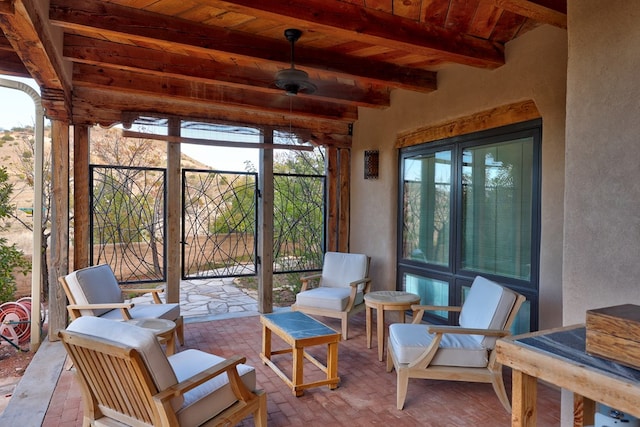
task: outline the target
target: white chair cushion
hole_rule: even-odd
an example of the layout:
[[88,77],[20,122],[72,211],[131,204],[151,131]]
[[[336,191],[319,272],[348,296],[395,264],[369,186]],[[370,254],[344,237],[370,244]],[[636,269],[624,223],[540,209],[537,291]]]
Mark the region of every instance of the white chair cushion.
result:
[[[67,283],[76,301],[76,304],[82,305],[87,304],[116,303],[124,302],[121,290],[117,281],[109,265],[104,264],[85,268],[71,273],[65,277]],[[101,309],[99,310],[81,310],[82,316],[101,316],[110,309]]]
[[[476,367],[486,367],[488,362],[488,351],[484,348],[470,335],[444,334],[437,352],[430,365]],[[389,343],[398,363],[406,364],[415,361],[426,349],[431,343],[435,335],[427,333],[427,326],[419,324],[408,324],[394,323],[389,326]]]
[[365,254],[361,254],[334,252],[327,252],[324,259],[322,275],[320,282],[320,287],[349,287],[350,283],[367,277],[368,271],[368,259]]
[[[344,311],[348,303],[351,291],[349,287],[319,287],[307,291],[301,292],[296,295],[296,305],[333,310],[334,311]],[[362,292],[357,292],[354,305],[360,304],[365,300]]]
[[[180,305],[177,303],[168,303],[160,304],[147,303],[135,305],[129,311],[129,313],[133,319],[146,318],[161,318],[174,321],[180,316]],[[120,309],[113,309],[101,315],[100,317],[112,320],[124,320]]]
[[[180,427],[199,426],[232,404],[237,400],[229,384],[227,374],[225,373],[195,388],[184,395],[184,401],[182,407],[176,411]],[[179,381],[189,378],[212,366],[225,360],[217,356],[197,350],[186,350],[169,357],[169,361]],[[254,367],[243,364],[237,366],[242,381],[250,391],[256,389],[256,375]]]
[[[512,291],[504,287],[481,276],[477,276],[474,281],[464,302],[459,319],[459,325],[466,328],[495,329],[502,330],[506,323],[508,316],[512,309],[516,299],[516,294]],[[491,349],[495,346],[496,337],[487,337],[480,335],[475,335],[474,338],[479,344],[486,348]]]
[[[176,384],[179,381],[154,333],[150,330],[122,322],[117,322],[99,317],[89,316],[82,316],[71,323],[67,329],[76,332],[104,339],[135,348],[139,351],[148,368],[155,385],[160,391]],[[172,400],[172,405],[176,410],[183,405],[183,397],[177,397]]]

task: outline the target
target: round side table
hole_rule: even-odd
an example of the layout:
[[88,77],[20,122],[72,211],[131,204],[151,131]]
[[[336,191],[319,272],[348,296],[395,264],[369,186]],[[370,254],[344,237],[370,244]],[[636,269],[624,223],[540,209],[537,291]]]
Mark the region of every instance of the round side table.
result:
[[166,349],[165,351],[168,356],[175,353],[175,322],[166,319],[156,318],[141,318],[137,319],[130,319],[125,322],[147,329],[152,330],[160,343],[162,344],[166,344]]
[[372,309],[376,309],[377,331],[378,356],[379,361],[383,361],[385,333],[384,320],[384,311],[395,311],[399,312],[401,324],[405,322],[405,318],[404,311],[409,310],[412,305],[420,302],[420,297],[416,294],[400,291],[375,291],[367,293],[364,297],[366,308],[366,324],[367,348],[371,348],[372,336]]

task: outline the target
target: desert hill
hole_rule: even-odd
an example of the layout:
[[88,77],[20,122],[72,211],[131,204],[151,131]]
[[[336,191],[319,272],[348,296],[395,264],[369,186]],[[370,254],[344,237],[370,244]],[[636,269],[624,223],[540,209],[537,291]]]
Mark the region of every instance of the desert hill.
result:
[[[32,185],[33,155],[33,127],[0,130],[0,167],[5,167],[9,175],[9,182],[14,185],[11,204],[15,206],[17,218],[6,221],[8,228],[2,232],[3,237],[7,237],[10,243],[15,243],[27,255],[32,255],[32,234],[24,225],[32,226],[31,210],[34,198]],[[166,167],[166,143],[162,141],[122,137],[122,130],[118,128],[105,129],[97,126],[90,130],[91,145],[90,160],[91,164],[108,165]],[[209,167],[188,156],[183,153],[181,163],[182,168],[209,169]],[[49,170],[50,162],[47,158],[50,152],[50,128],[45,128],[45,170]],[[73,141],[70,146],[72,159]],[[73,179],[72,171],[69,179]]]

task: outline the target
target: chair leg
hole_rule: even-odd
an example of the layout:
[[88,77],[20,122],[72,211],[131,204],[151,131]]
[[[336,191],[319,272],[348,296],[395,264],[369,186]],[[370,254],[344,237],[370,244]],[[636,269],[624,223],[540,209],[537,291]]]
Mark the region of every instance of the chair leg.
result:
[[343,340],[347,340],[348,338],[348,317],[347,313],[344,313],[342,317],[341,323],[342,331],[342,338]]
[[176,325],[176,332],[178,340],[179,341],[181,346],[185,345],[184,344],[184,326],[183,317],[181,316],[175,321]]
[[408,373],[407,369],[396,369],[397,373],[397,409],[402,410],[404,405],[407,393],[408,385]]
[[254,419],[254,423],[256,427],[267,427],[267,394],[263,391],[257,392],[259,401],[259,406],[257,410],[253,413]]
[[512,411],[511,405],[505,389],[502,373],[502,369],[500,366],[498,371],[493,372],[492,377],[492,384],[494,391],[505,409],[509,413],[513,412]]
[[388,373],[392,371],[394,367],[394,357],[393,352],[389,343],[387,343],[386,371],[388,372]]

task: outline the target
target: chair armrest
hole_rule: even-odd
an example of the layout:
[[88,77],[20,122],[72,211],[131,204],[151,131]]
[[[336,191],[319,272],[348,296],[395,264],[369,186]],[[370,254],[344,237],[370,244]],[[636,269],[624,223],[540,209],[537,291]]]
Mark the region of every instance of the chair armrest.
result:
[[72,320],[74,320],[81,316],[80,310],[108,309],[120,309],[122,316],[124,320],[131,320],[132,318],[128,310],[134,307],[134,303],[102,303],[100,304],[71,304],[67,305],[67,310],[71,316]]
[[510,332],[507,330],[489,329],[473,328],[464,328],[459,326],[445,325],[428,325],[426,330],[430,333],[438,333],[474,335],[493,336],[501,337],[510,335]]
[[67,308],[78,309],[129,309],[133,307],[135,303],[103,303],[99,304],[73,304],[67,305]]
[[425,311],[451,311],[460,312],[463,308],[459,306],[446,306],[424,305],[412,305],[411,308],[413,312],[413,318],[412,323],[420,323]]
[[157,288],[139,289],[131,288],[122,289],[121,287],[121,292],[129,294],[140,294],[140,295],[149,293],[152,294],[153,300],[155,304],[163,304],[159,296],[160,293],[164,293],[164,288]]
[[309,282],[313,280],[319,280],[322,276],[321,272],[303,276],[300,277],[302,284],[300,291],[301,292],[311,289],[310,283]]
[[164,390],[153,396],[153,399],[156,404],[161,406],[170,405],[170,400],[175,397],[182,395],[207,381],[216,377],[227,372],[229,383],[237,399],[246,402],[256,397],[244,384],[240,378],[237,369],[237,365],[245,362],[247,358],[238,356],[233,356],[211,367]]

